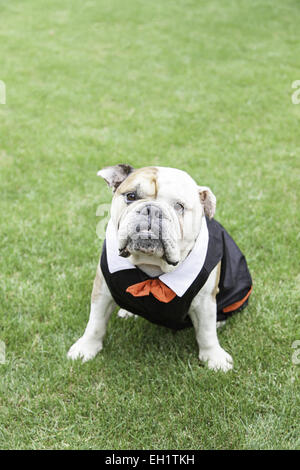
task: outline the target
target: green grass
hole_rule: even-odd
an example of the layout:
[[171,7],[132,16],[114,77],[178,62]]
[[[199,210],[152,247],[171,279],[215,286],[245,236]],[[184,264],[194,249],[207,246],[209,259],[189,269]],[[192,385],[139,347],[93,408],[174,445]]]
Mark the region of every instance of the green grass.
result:
[[[6,105],[0,105],[0,209],[1,213],[0,260],[0,339],[6,344],[6,362],[0,366],[0,447],[4,449],[252,449],[299,448],[299,365],[292,364],[293,342],[300,339],[299,322],[299,193],[300,105],[292,105],[292,82],[300,78],[299,41],[300,4],[295,0],[229,0],[225,2],[197,0],[120,0],[0,1],[0,79],[7,85]],[[174,166],[188,171],[201,184],[210,186],[218,198],[216,216],[245,252],[255,284],[248,311],[233,318],[219,334],[221,345],[232,354],[236,365],[232,373],[215,373],[198,365],[196,340],[192,329],[176,333],[147,323],[142,319],[123,321],[114,316],[109,325],[103,352],[86,365],[66,360],[67,349],[82,334],[88,318],[90,295],[101,245],[96,233],[98,204],[110,201],[110,192],[95,173],[103,166],[123,162],[139,167],[149,165]]]

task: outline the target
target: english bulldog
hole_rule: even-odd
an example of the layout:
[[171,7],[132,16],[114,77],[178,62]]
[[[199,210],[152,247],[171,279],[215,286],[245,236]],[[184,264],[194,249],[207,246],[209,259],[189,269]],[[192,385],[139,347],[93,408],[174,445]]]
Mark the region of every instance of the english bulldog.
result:
[[110,220],[107,227],[105,239],[92,290],[90,316],[84,333],[69,350],[68,357],[72,359],[80,358],[85,362],[95,357],[102,347],[108,321],[117,306],[121,308],[119,316],[138,315],[153,323],[177,330],[194,325],[199,351],[199,359],[211,369],[227,371],[233,368],[233,358],[218,344],[217,325],[225,322],[229,316],[245,307],[252,289],[252,282],[245,258],[225,229],[215,220],[216,198],[208,187],[198,185],[190,175],[179,169],[153,166],[136,169],[124,164],[102,168],[98,173],[113,190]]

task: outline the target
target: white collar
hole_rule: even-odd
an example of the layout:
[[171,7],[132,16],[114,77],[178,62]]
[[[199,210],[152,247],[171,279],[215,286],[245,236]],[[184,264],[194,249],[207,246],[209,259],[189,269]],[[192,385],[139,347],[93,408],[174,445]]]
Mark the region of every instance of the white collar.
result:
[[[186,258],[174,271],[160,275],[159,279],[175,292],[177,296],[182,297],[199,274],[204,264],[207,252],[209,236],[205,216],[203,216],[200,231],[194,246],[190,253]],[[114,273],[118,271],[130,269],[136,269],[136,267],[125,258],[118,255],[118,243],[116,230],[113,224],[112,220],[109,220],[106,232],[106,248],[108,269],[110,273]]]

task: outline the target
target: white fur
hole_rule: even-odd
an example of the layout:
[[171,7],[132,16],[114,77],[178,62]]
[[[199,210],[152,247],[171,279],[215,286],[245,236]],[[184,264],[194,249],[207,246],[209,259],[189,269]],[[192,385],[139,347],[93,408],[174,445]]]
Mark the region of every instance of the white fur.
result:
[[219,344],[217,333],[217,326],[216,317],[217,311],[216,304],[216,300],[213,294],[215,289],[218,266],[216,266],[203,287],[193,300],[189,311],[189,315],[193,323],[196,334],[196,338],[199,348],[199,359],[204,362],[207,362],[208,367],[215,370],[220,369],[226,372],[227,371],[232,368],[233,362],[231,356],[223,350]]
[[68,353],[68,358],[73,359],[81,358],[83,362],[93,359],[102,348],[107,325],[109,319],[116,306],[101,272],[102,280],[99,295],[91,304],[90,317],[85,331],[82,337],[77,340],[70,349]]
[[127,319],[131,317],[133,317],[137,318],[137,315],[135,315],[132,313],[124,309],[120,309],[118,312],[118,317],[122,318]]

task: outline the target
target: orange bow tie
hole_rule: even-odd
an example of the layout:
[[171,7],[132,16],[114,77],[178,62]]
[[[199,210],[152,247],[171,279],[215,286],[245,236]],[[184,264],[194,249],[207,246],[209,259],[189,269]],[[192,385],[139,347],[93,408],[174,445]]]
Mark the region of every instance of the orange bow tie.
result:
[[151,292],[155,298],[164,303],[168,303],[176,297],[176,293],[164,284],[161,280],[157,279],[151,279],[138,283],[128,287],[125,291],[136,297],[148,296]]

